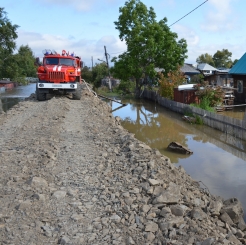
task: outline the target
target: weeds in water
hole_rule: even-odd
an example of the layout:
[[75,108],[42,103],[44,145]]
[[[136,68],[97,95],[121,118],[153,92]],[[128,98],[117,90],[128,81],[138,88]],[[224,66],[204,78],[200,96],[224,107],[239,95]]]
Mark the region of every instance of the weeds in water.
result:
[[200,116],[196,115],[195,116],[195,120],[196,118],[195,123],[199,125],[203,125],[204,124],[203,120]]

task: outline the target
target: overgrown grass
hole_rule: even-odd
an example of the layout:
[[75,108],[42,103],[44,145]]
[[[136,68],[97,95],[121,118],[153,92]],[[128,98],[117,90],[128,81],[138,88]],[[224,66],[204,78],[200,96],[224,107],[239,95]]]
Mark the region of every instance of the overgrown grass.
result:
[[206,111],[215,112],[215,109],[214,108],[210,106],[210,102],[209,98],[205,97],[201,100],[200,104],[193,103],[189,105],[196,107],[206,110]]
[[204,124],[203,120],[200,116],[196,115],[195,116],[195,120],[196,118],[195,123],[199,125],[203,125]]
[[106,97],[117,97],[121,98],[130,99],[134,98],[134,93],[128,94],[123,94],[122,91],[116,90],[114,87],[112,91],[110,91],[108,87],[104,86],[101,87],[97,88],[95,92]]

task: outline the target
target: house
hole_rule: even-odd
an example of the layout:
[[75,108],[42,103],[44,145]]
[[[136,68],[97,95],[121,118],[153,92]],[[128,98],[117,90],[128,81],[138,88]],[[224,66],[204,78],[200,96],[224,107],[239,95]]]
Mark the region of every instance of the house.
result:
[[246,103],[246,52],[231,69],[229,72],[234,81],[234,89],[235,101],[241,103]]
[[218,69],[210,65],[205,63],[200,63],[202,64],[198,64],[197,69],[201,71],[205,78],[204,79],[206,82],[207,80],[209,84],[214,86],[231,87],[233,86],[233,80],[229,74],[230,69],[222,68],[224,69],[220,68]]
[[0,88],[3,87],[7,90],[10,90],[14,88],[15,87],[15,83],[11,81],[7,80],[0,80]]
[[191,82],[192,78],[193,78],[197,75],[201,74],[201,72],[196,69],[190,64],[185,63],[180,69],[185,75],[185,77],[187,81],[187,83]]

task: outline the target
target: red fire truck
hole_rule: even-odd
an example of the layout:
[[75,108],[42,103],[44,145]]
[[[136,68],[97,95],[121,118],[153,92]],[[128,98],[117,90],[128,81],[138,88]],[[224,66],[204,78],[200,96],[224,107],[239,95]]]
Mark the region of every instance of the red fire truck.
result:
[[42,101],[46,100],[47,94],[72,94],[73,99],[80,100],[81,96],[81,85],[82,81],[81,76],[82,62],[80,57],[74,55],[74,53],[70,54],[63,49],[60,55],[56,51],[44,50],[43,53],[44,55],[42,64],[37,57],[36,62],[38,66],[37,73],[39,80],[36,85],[36,92],[37,100]]

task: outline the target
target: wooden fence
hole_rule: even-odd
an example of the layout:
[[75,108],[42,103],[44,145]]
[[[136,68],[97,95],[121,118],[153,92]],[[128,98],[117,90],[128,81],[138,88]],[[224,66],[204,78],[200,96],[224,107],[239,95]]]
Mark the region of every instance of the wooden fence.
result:
[[195,114],[199,116],[203,119],[204,124],[228,134],[243,140],[246,140],[246,117],[242,120],[217,114],[218,113],[211,112],[185,104],[173,101],[160,96],[154,91],[150,91],[144,90],[143,95],[144,98],[152,100],[157,102],[162,106],[168,108],[173,111],[183,114],[185,114],[185,112],[189,112],[193,114]]

